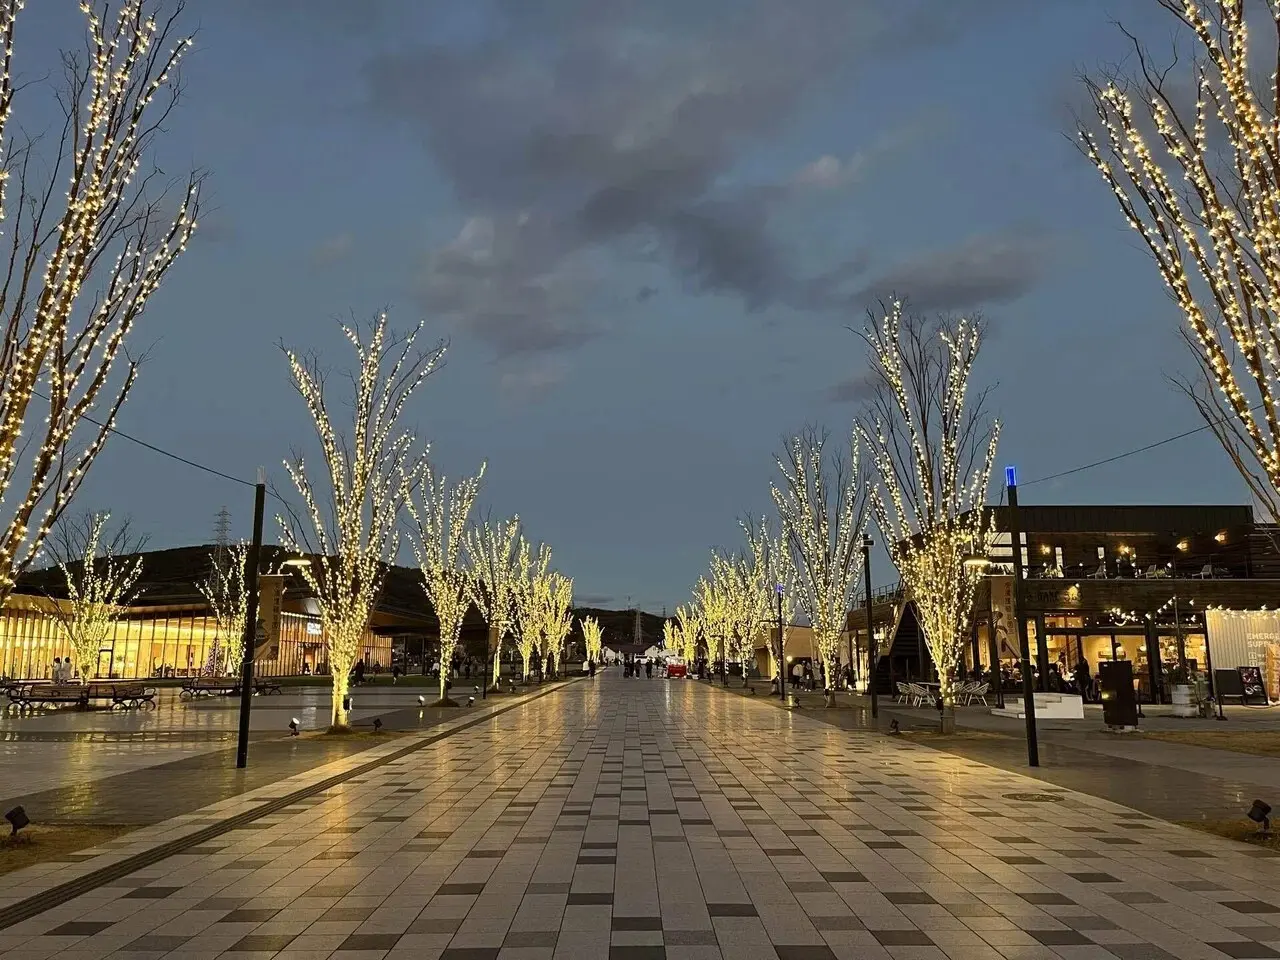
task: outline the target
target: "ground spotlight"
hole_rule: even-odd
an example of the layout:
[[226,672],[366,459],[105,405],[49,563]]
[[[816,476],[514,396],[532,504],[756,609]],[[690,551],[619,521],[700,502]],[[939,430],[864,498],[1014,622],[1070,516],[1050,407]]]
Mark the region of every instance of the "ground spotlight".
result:
[[291,736],[299,736],[299,722],[297,718],[292,718],[288,725],[291,732]]
[[888,735],[900,735],[901,731],[900,732],[899,722],[896,720],[891,720]]
[[420,695],[416,698],[420,706],[424,705],[426,701],[424,695]]
[[383,725],[380,718],[375,717],[373,721],[373,729],[375,734],[380,733],[381,729]]
[[468,706],[473,706],[475,702],[475,698],[474,696],[470,696],[469,698],[468,696]]
[[1270,814],[1272,811],[1272,806],[1261,800],[1255,799],[1251,808],[1247,813],[1248,818],[1258,824],[1260,833],[1270,833]]
[[12,828],[11,837],[16,836],[21,829],[29,825],[30,822],[23,806],[19,805],[8,811],[5,815],[5,819],[11,824]]

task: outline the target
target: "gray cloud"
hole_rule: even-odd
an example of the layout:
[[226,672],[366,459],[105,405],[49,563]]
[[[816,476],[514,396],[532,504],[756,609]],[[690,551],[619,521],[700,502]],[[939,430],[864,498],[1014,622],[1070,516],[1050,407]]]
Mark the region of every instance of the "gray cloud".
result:
[[859,305],[896,295],[909,301],[913,309],[924,311],[966,310],[986,305],[1013,302],[1028,293],[1039,280],[1048,264],[1051,248],[1048,238],[1037,232],[1019,229],[998,233],[975,235],[952,247],[916,255],[878,273],[852,296],[853,302]]
[[832,403],[841,404],[861,404],[871,399],[876,393],[880,385],[880,380],[874,373],[867,371],[839,382],[829,387],[826,393],[827,400]]
[[[853,182],[864,166],[859,156],[824,162],[789,183],[726,187],[745,149],[783,132],[808,94],[852,84],[854,68],[890,35],[906,46],[930,19],[919,15],[935,5],[923,0],[797,0],[789,4],[712,0],[696,5],[664,0],[642,5],[629,0],[494,0],[503,20],[484,39],[468,46],[403,47],[374,59],[367,67],[370,109],[419,137],[473,219],[463,233],[483,223],[484,244],[463,236],[426,256],[419,286],[426,307],[444,311],[501,355],[575,346],[594,335],[606,258],[652,259],[666,266],[690,292],[735,296],[751,310],[778,304],[829,309],[813,293],[827,278],[800,275],[773,219],[801,191]],[[1001,6],[1009,0],[968,0],[969,13]]]

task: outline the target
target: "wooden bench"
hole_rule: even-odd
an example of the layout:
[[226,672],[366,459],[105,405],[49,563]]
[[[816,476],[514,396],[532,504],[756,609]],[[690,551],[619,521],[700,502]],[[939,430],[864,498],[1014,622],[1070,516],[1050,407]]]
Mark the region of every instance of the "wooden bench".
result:
[[282,686],[280,678],[270,677],[264,677],[262,678],[255,678],[253,682],[253,686],[255,694],[282,694]]
[[240,679],[233,677],[197,677],[184,680],[179,695],[181,699],[193,699],[200,696],[213,696],[232,695],[240,692]]
[[89,690],[87,686],[79,684],[70,684],[32,682],[15,684],[6,692],[11,706],[16,706],[20,709],[45,705],[64,704],[74,704],[79,707],[87,707]]

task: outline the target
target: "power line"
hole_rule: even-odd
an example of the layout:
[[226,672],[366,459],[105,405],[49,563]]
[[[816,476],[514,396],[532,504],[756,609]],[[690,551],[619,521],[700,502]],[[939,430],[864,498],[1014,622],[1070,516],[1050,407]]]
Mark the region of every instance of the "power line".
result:
[[[1023,483],[1024,487],[1068,476],[1122,460],[1186,438],[1210,429],[1215,426],[1229,422],[1229,418],[1223,418],[1183,432],[1128,451],[1117,455]],[[1264,404],[1260,403],[1251,408],[1251,412],[1262,408]]]
[[[167,450],[129,434],[116,428],[107,426],[101,422],[86,414],[81,414],[80,418],[100,428],[106,429],[109,433],[122,438],[160,455],[183,464],[229,481],[251,487],[256,486],[255,483],[236,477]],[[35,395],[49,403],[49,398],[44,396],[37,391],[32,391]]]

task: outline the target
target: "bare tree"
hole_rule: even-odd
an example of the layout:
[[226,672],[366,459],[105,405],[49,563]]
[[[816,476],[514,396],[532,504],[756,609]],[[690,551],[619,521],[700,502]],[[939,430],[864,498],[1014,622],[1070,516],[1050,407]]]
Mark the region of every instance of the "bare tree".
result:
[[[1116,74],[1084,79],[1098,124],[1078,123],[1081,147],[1114,195],[1124,217],[1145,242],[1170,295],[1186,320],[1180,331],[1198,363],[1199,377],[1177,379],[1272,522],[1280,522],[1280,420],[1277,378],[1280,373],[1280,258],[1277,254],[1277,229],[1280,225],[1280,146],[1276,140],[1280,87],[1252,72],[1247,17],[1252,8],[1273,22],[1280,13],[1275,3],[1246,0],[1156,0],[1175,20],[1195,51],[1186,69],[1195,96],[1186,100],[1180,76],[1154,63],[1136,36],[1121,28],[1134,50],[1136,74],[1127,78]],[[1277,38],[1274,33],[1261,52],[1275,63]]]
[[214,557],[209,576],[197,586],[214,616],[216,634],[209,660],[210,672],[222,675],[235,673],[243,659],[245,625],[247,617],[248,585],[248,545],[242,541],[219,550]]
[[811,427],[789,440],[784,456],[776,460],[783,477],[782,484],[771,487],[794,566],[797,600],[810,621],[815,641],[827,671],[827,705],[833,705],[841,639],[847,628],[848,613],[862,570],[861,541],[867,526],[867,488],[860,467],[858,437],[851,436],[848,455],[826,455],[827,434]]
[[388,565],[396,555],[399,543],[397,520],[427,469],[428,446],[419,442],[415,432],[399,425],[406,406],[417,389],[437,367],[446,349],[443,341],[428,349],[416,346],[422,322],[406,335],[391,334],[385,312],[367,326],[343,325],[342,330],[356,352],[359,368],[350,374],[350,413],[350,434],[336,423],[330,411],[334,401],[327,391],[327,377],[316,356],[301,356],[284,347],[295,388],[305,403],[318,437],[323,458],[322,480],[312,482],[301,453],[284,463],[303,506],[295,510],[284,497],[286,515],[277,517],[285,547],[313,558],[302,571],[318,603],[332,677],[332,729],[348,727],[348,677],[366,633]]
[[[447,683],[453,656],[474,590],[474,574],[461,557],[468,530],[469,516],[485,470],[483,463],[477,476],[464,479],[451,486],[428,464],[421,473],[419,487],[423,501],[420,506],[413,492],[406,492],[405,503],[416,529],[411,541],[423,580],[424,590],[431,603],[439,624],[440,656],[439,701],[441,705],[455,705],[447,698]],[[406,477],[411,490],[416,478]]]
[[517,616],[517,601],[520,575],[519,520],[518,516],[491,525],[487,519],[479,529],[473,529],[467,534],[466,549],[474,573],[472,598],[488,623],[493,667],[492,682],[496,686],[500,679],[502,642]]
[[63,55],[63,79],[56,96],[64,120],[53,148],[8,134],[26,124],[14,117],[17,65],[14,61],[15,26],[22,0],[0,0],[0,218],[6,226],[7,267],[0,290],[0,320],[6,329],[0,349],[0,604],[9,596],[18,577],[40,553],[51,528],[72,501],[106,441],[138,374],[138,360],[127,353],[127,342],[139,317],[194,233],[203,176],[193,173],[168,193],[160,169],[142,169],[179,98],[178,68],[193,39],[178,30],[181,3],[168,18],[157,19],[146,0],[124,0],[110,17],[95,3],[83,3],[87,35],[85,53]]
[[64,602],[55,601],[54,613],[69,643],[76,673],[85,684],[95,676],[101,649],[118,617],[136,595],[135,586],[141,574],[143,561],[139,555],[146,543],[146,537],[134,535],[127,520],[118,525],[113,533],[108,534],[107,527],[110,517],[109,513],[90,513],[76,518],[65,514],[54,529],[52,552],[63,574],[67,598]]
[[863,333],[880,387],[866,415],[858,420],[857,430],[870,454],[879,483],[871,489],[873,512],[885,542],[916,607],[926,643],[939,676],[944,732],[954,731],[954,708],[959,662],[971,625],[977,574],[964,560],[973,554],[987,556],[992,522],[984,504],[999,437],[999,424],[986,414],[987,389],[969,395],[969,380],[983,340],[984,325],[980,319],[925,318],[904,313],[901,302],[893,302]]

